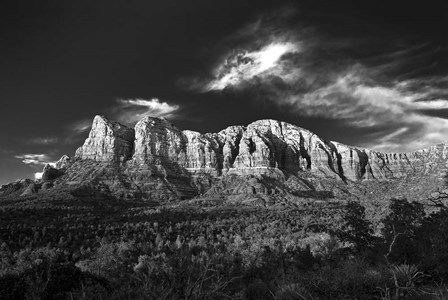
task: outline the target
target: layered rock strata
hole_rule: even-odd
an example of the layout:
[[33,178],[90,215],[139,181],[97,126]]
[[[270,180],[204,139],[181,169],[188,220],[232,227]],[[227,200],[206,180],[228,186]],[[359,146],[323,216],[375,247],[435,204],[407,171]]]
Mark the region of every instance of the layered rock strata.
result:
[[96,116],[93,121],[92,127],[88,137],[83,146],[77,149],[75,156],[82,159],[91,159],[97,161],[125,161],[131,158],[134,144],[134,129],[129,128],[117,122],[110,121],[102,116]]
[[[133,129],[99,116],[95,116],[89,136],[83,146],[77,150],[74,158],[63,157],[55,166],[64,169],[65,174],[55,183],[72,185],[99,182],[115,195],[126,198],[140,194],[147,198],[158,199],[190,198],[202,194],[230,193],[267,194],[298,194],[326,190],[322,186],[329,182],[340,190],[344,190],[343,184],[408,178],[406,177],[425,174],[434,174],[444,169],[448,153],[448,146],[440,145],[412,153],[384,153],[345,145],[335,142],[325,141],[310,131],[288,123],[271,120],[260,120],[245,126],[231,126],[217,133],[209,133],[203,134],[188,130],[181,131],[165,119],[146,117],[139,121]],[[294,184],[278,187],[278,182],[289,182]],[[241,177],[242,181],[234,178]]]
[[316,175],[355,181],[373,179],[382,179],[401,178],[417,171],[424,171],[438,160],[447,158],[448,152],[446,145],[435,146],[428,149],[410,153],[383,153],[366,149],[352,147],[335,142],[324,141],[312,132],[290,124],[273,120],[260,120],[245,126],[233,126],[219,132],[203,134],[188,130],[181,131],[165,119],[146,117],[137,123],[134,130],[118,123],[110,121],[100,116],[96,116],[89,136],[82,147],[76,151],[75,158],[106,162],[119,161],[135,165],[146,165],[150,166],[168,164],[174,164],[191,173],[205,172],[217,176],[230,173],[240,175],[256,173],[270,173],[273,169],[289,173],[308,171]]

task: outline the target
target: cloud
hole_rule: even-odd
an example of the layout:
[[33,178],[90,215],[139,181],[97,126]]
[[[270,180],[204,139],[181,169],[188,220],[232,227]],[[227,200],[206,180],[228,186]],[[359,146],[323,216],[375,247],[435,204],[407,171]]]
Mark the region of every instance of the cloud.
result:
[[377,83],[368,76],[369,71],[365,66],[357,65],[336,77],[332,82],[315,89],[305,92],[300,88],[290,88],[286,93],[270,83],[263,87],[270,92],[270,99],[281,106],[286,107],[299,115],[309,117],[319,117],[339,120],[349,127],[362,128],[379,133],[377,136],[366,137],[369,142],[361,142],[362,145],[373,149],[390,152],[403,152],[415,150],[439,143],[444,140],[448,131],[448,119],[434,118],[435,112],[448,111],[448,101],[439,97],[434,97],[433,91],[422,89],[417,92],[409,86],[403,89],[403,82],[397,82],[393,85],[385,86]]
[[[410,151],[426,147],[444,141],[448,128],[448,120],[437,118],[422,114],[421,111],[428,110],[448,110],[448,101],[442,100],[430,100],[422,93],[407,92],[396,86],[386,87],[378,85],[367,85],[364,78],[359,78],[354,74],[348,74],[339,78],[332,84],[308,93],[296,95],[284,99],[284,105],[289,105],[299,114],[307,116],[318,116],[340,120],[351,127],[375,129],[381,134],[364,145],[379,150],[391,152]],[[423,98],[428,99],[424,101],[418,101]]]
[[[49,164],[54,167],[56,164],[56,162],[51,160],[51,158],[46,154],[23,154],[21,155],[17,155],[13,157],[20,159],[21,159],[23,163],[34,168],[34,169],[41,168],[46,165]],[[37,180],[42,178],[42,176],[43,172],[35,172],[34,175],[34,179]]]
[[81,134],[87,131],[91,128],[92,122],[92,120],[86,119],[82,119],[84,120],[80,120],[73,123],[69,126],[69,129],[76,134]]
[[90,119],[82,119],[68,125],[65,129],[66,132],[64,138],[61,139],[62,143],[67,145],[76,144],[84,140],[87,133],[91,128],[92,124],[92,120]]
[[171,104],[163,102],[156,98],[149,99],[151,100],[136,98],[138,99],[121,99],[117,100],[117,104],[109,111],[113,115],[114,119],[124,124],[133,125],[146,116],[169,118],[174,118],[178,117],[176,113],[179,111],[180,107],[179,105]]
[[26,144],[33,145],[51,145],[56,144],[59,142],[59,138],[57,137],[36,137],[38,138],[26,139],[25,142]]
[[14,156],[15,158],[20,159],[21,159],[24,164],[35,166],[44,166],[47,164],[53,165],[56,163],[51,161],[50,157],[46,154],[21,154],[23,155],[18,155]]
[[[149,100],[138,98],[134,99],[118,99],[112,107],[102,112],[106,115],[110,116],[112,120],[117,121],[126,125],[132,126],[146,116],[170,118],[171,119],[179,117],[177,113],[180,109],[180,105],[171,104],[158,100],[160,99],[154,98]],[[73,123],[68,126],[68,132],[65,138],[62,140],[64,144],[72,144],[81,142],[86,138],[87,132],[91,129],[92,123],[92,119],[83,119]]]
[[383,151],[411,151],[444,141],[448,130],[448,74],[428,76],[427,71],[434,67],[430,57],[436,50],[427,45],[408,43],[402,39],[392,40],[385,38],[370,39],[363,37],[340,38],[327,35],[314,28],[287,21],[294,13],[286,14],[282,11],[269,17],[261,17],[235,33],[235,39],[227,38],[225,42],[233,46],[217,57],[215,65],[211,68],[210,77],[193,77],[190,81],[190,88],[203,93],[232,89],[238,92],[248,90],[258,99],[271,101],[280,107],[299,116],[337,120],[342,127],[358,129],[366,135],[351,139],[359,145]]
[[227,87],[236,87],[257,77],[276,76],[281,75],[281,69],[277,67],[285,54],[296,53],[300,51],[300,46],[290,42],[287,43],[274,43],[267,45],[256,51],[248,51],[231,56],[224,61],[214,72],[216,79],[213,80],[204,87],[205,91],[217,90],[221,90]]

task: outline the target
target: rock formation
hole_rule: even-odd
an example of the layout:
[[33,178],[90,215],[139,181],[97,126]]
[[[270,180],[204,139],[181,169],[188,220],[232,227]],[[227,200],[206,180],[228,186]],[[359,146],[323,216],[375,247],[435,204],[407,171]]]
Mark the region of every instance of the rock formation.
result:
[[53,167],[49,164],[47,164],[44,168],[42,174],[42,178],[40,179],[44,182],[47,182],[52,181],[61,176],[65,173],[64,172],[62,168],[55,168]]
[[263,195],[264,203],[269,202],[268,198],[284,199],[286,195],[296,197],[322,197],[326,195],[345,197],[357,189],[368,195],[367,186],[400,179],[401,190],[417,192],[403,183],[422,177],[439,180],[445,171],[445,166],[448,155],[448,145],[439,145],[411,153],[385,153],[353,147],[330,141],[325,141],[310,131],[288,123],[271,120],[260,120],[245,126],[231,126],[217,133],[200,133],[188,130],[181,131],[165,119],[145,117],[136,124],[135,130],[96,115],[89,135],[84,144],[77,150],[74,158],[63,156],[54,169],[47,166],[47,173],[56,174],[55,169],[62,170],[54,179],[54,187],[49,186],[46,191],[63,186],[82,187],[82,191],[95,190],[96,194],[109,194],[119,198],[139,198],[157,200],[183,199],[203,195]]
[[181,131],[172,125],[171,123],[164,119],[145,117],[136,124],[135,129],[135,151],[132,159],[137,162],[144,164],[151,164],[158,163],[162,161],[171,161],[176,162],[180,160],[184,161],[186,159],[182,151],[185,145],[184,141],[184,137]]
[[55,164],[55,168],[58,169],[64,169],[69,165],[70,161],[70,157],[66,155],[63,155]]
[[93,121],[92,127],[89,136],[82,147],[78,148],[75,155],[76,158],[85,159],[91,159],[97,161],[124,161],[129,159],[132,155],[134,140],[134,130],[127,127],[117,122],[110,121],[102,116],[96,116]]
[[[348,146],[335,142],[325,141],[309,131],[287,123],[273,120],[260,120],[245,126],[232,126],[216,134],[201,134],[190,130],[181,131],[168,121],[163,119],[146,117],[136,124],[134,142],[134,130],[96,115],[90,134],[83,146],[76,151],[75,158],[92,160],[100,162],[127,161],[132,165],[163,166],[174,164],[193,174],[206,173],[216,176],[228,174],[246,175],[251,174],[270,174],[274,169],[293,174],[303,171],[308,171],[316,175],[344,180],[357,181],[361,180],[401,178],[414,171],[413,161],[418,160],[425,151],[406,154],[387,154]],[[435,149],[430,154],[437,156]],[[67,157],[60,164],[66,164]]]

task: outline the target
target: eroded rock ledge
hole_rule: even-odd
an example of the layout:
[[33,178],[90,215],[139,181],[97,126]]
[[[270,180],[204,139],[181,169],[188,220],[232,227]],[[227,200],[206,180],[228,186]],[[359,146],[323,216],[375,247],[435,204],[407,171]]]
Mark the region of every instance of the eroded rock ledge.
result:
[[41,189],[27,188],[25,184],[16,184],[0,189],[0,196],[16,190],[27,194],[35,192],[56,193],[62,189],[73,191],[74,195],[85,197],[91,195],[108,197],[112,196],[121,199],[139,199],[160,201],[198,197],[225,199],[231,201],[250,201],[264,205],[286,201],[295,202],[304,200],[335,198],[339,199],[380,198],[404,195],[413,200],[429,191],[436,190],[446,172],[447,146],[443,144],[410,153],[385,153],[353,147],[322,139],[310,131],[288,123],[272,120],[260,120],[245,126],[231,126],[217,133],[201,133],[188,130],[182,131],[165,119],[146,117],[139,121],[134,129],[96,115],[88,137],[72,159],[65,156],[51,168],[47,167],[45,181],[35,183]]
[[181,131],[165,119],[146,117],[137,123],[134,130],[100,116],[96,116],[89,136],[82,147],[77,150],[75,158],[92,160],[102,162],[122,162],[131,165],[156,165],[173,164],[184,169],[192,174],[205,173],[215,176],[230,174],[244,175],[249,174],[268,174],[277,169],[292,174],[306,170],[316,175],[353,181],[379,179],[401,178],[411,173],[423,171],[431,167],[425,160],[446,159],[447,151],[445,144],[412,153],[384,153],[349,146],[334,142],[325,141],[310,131],[287,123],[273,120],[260,120],[246,126],[231,126],[217,133],[209,133],[203,134],[188,130]]

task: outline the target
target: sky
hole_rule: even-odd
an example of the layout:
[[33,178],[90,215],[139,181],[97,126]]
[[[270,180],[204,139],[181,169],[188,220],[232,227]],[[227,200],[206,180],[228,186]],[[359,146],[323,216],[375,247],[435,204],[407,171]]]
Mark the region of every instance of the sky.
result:
[[0,1],[0,184],[27,177],[32,178],[48,163],[56,161],[64,154],[72,156],[88,135],[94,115],[100,114],[130,126],[146,115],[168,118],[179,128],[207,132],[216,132],[232,125],[246,125],[258,119],[274,119],[288,122],[312,131],[324,139],[387,152],[408,152],[446,141],[448,136],[448,5],[440,1],[402,1],[308,0],[300,1],[228,0],[224,1],[196,0],[183,1],[103,0],[18,0]]

